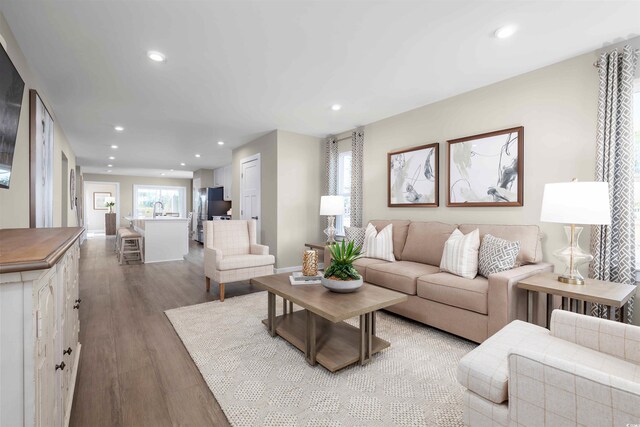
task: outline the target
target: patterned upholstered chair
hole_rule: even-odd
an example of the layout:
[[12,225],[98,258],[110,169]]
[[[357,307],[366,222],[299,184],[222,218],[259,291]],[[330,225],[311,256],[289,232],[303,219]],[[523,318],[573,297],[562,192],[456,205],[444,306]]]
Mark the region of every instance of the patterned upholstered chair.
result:
[[517,320],[510,323],[461,359],[458,368],[458,381],[467,388],[464,397],[464,420],[466,425],[521,426],[562,426],[566,425],[603,426],[637,425],[640,419],[640,327],[556,309],[552,315],[551,330]]
[[225,283],[241,281],[256,277],[273,274],[274,256],[269,254],[269,246],[257,245],[256,226],[256,220],[219,220],[205,222],[204,264],[206,287],[208,293],[210,289],[211,279],[219,284],[220,301],[224,301],[224,289]]

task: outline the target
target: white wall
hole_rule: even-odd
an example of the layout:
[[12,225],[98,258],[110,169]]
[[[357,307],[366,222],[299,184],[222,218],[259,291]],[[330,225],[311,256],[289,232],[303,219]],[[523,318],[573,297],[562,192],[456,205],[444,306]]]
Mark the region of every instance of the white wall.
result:
[[107,192],[111,193],[112,197],[116,197],[117,191],[117,184],[90,182],[85,181],[84,185],[85,217],[85,227],[88,231],[95,232],[105,232],[105,214],[109,210],[99,209],[94,209],[93,197],[93,193],[98,192]]
[[[76,211],[72,210],[69,200],[62,200],[62,174],[69,176],[70,170],[75,169],[76,161],[75,155],[69,144],[60,122],[56,118],[54,106],[49,102],[46,93],[40,84],[36,73],[31,69],[17,43],[2,13],[0,11],[0,33],[7,43],[7,52],[9,56],[25,83],[23,98],[13,162],[11,181],[9,189],[0,189],[0,228],[24,228],[29,227],[29,144],[29,89],[36,89],[54,120],[53,201],[53,226],[76,226]],[[67,215],[67,223],[62,225],[62,203],[66,203]],[[68,160],[66,171],[61,170],[63,151]]]
[[[595,54],[587,54],[386,119],[365,126],[364,173],[364,219],[406,219],[455,223],[538,224],[544,183],[568,181],[575,177],[585,181],[594,179],[598,78],[597,71],[592,65],[596,58]],[[446,140],[523,125],[524,127],[524,207],[446,208],[447,177]],[[440,208],[387,208],[387,152],[433,142],[440,142]],[[565,244],[561,225],[542,223],[541,227],[545,234],[543,248],[546,259],[553,261],[551,252]],[[584,230],[582,244],[588,248],[589,232]]]

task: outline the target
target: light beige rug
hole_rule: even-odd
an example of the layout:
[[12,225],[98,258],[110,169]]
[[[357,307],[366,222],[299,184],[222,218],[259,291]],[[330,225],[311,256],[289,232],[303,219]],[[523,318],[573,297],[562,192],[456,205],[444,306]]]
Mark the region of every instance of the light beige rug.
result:
[[267,314],[267,293],[262,292],[228,299],[224,303],[214,302],[170,310],[166,313],[232,426],[462,426],[462,388],[456,381],[456,370],[459,359],[476,345],[448,334],[384,312],[377,314],[377,335],[391,342],[391,347],[374,356],[372,362],[365,366],[354,365],[332,374],[321,366],[310,367],[306,362],[303,353],[279,337],[270,337],[261,321]]

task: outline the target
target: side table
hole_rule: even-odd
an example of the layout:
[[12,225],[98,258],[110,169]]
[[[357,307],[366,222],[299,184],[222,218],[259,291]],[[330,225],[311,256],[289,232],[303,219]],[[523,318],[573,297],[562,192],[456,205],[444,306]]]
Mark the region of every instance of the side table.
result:
[[116,213],[105,213],[105,235],[109,236],[110,235],[115,235],[116,233]]
[[558,275],[553,273],[541,273],[522,280],[517,284],[518,288],[526,290],[528,295],[527,314],[527,321],[532,323],[533,311],[533,296],[534,292],[547,294],[547,327],[549,327],[554,295],[562,297],[562,309],[587,314],[587,303],[603,305],[607,307],[607,315],[610,319],[615,320],[615,309],[621,309],[620,321],[625,323],[625,305],[636,292],[636,286],[592,279],[585,279],[585,285],[575,285],[562,283],[557,280]]

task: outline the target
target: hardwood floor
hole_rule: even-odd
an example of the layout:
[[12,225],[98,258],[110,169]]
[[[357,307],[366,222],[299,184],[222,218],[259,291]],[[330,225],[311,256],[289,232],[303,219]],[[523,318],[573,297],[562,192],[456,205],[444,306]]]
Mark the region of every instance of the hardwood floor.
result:
[[[206,426],[229,426],[228,421],[163,312],[168,309],[201,303],[218,299],[217,285],[213,283],[211,293],[206,294],[204,284],[202,245],[192,242],[190,252],[185,261],[120,266],[113,251],[113,238],[94,238],[84,242],[81,248],[80,275],[80,339],[82,349],[70,425],[75,426],[167,426],[175,425]],[[225,293],[228,298],[260,290],[245,282],[229,285]]]

